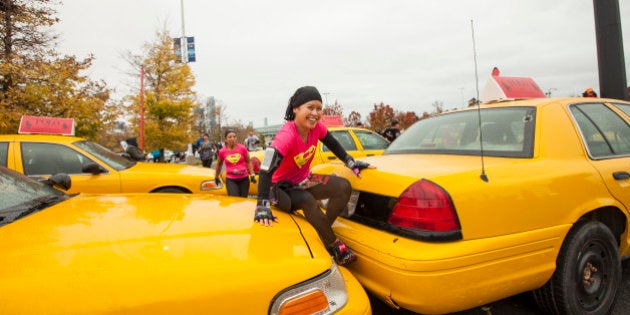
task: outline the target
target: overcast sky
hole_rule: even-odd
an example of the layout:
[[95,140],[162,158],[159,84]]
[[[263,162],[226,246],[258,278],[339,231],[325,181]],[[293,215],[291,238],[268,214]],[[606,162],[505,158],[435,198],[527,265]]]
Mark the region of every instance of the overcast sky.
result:
[[[213,95],[226,109],[229,122],[253,123],[255,127],[281,123],[289,97],[301,85],[315,85],[323,95],[324,102],[341,104],[346,115],[355,110],[365,119],[375,104],[383,102],[400,111],[432,112],[434,101],[441,101],[446,109],[464,107],[467,100],[477,95],[473,41],[474,30],[479,90],[483,89],[493,67],[499,67],[501,75],[531,77],[551,96],[574,96],[591,86],[599,94],[593,0],[325,0],[313,1],[291,0],[183,0],[185,35],[195,37],[197,61],[190,64],[197,81],[195,90],[202,100]],[[56,29],[61,37],[59,52],[84,58],[91,52],[96,58],[88,74],[93,79],[103,79],[116,91],[115,98],[132,92],[130,84],[139,84],[139,79],[124,74],[131,70],[121,55],[126,51],[139,53],[144,43],[156,41],[156,32],[166,28],[174,38],[182,35],[182,0],[63,0],[57,14],[61,20]],[[620,0],[622,31],[625,37],[626,74],[630,73],[630,3]]]

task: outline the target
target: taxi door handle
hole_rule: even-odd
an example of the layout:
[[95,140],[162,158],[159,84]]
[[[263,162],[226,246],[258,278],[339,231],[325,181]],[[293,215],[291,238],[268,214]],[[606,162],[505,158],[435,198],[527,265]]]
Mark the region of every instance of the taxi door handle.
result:
[[337,159],[336,156],[329,156],[328,158],[329,160],[333,160]]
[[613,175],[614,179],[618,180],[622,180],[629,179],[630,177],[630,173],[629,173],[625,171],[617,171],[619,172],[614,172]]

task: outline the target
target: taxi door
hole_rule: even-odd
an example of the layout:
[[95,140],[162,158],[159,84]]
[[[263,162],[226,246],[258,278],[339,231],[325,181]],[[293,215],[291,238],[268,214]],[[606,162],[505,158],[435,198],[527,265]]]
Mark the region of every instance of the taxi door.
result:
[[622,110],[623,114],[615,114],[615,107],[611,105],[610,110],[604,111],[599,119],[595,121],[602,133],[608,148],[602,159],[594,159],[592,163],[598,170],[602,176],[608,188],[614,196],[624,204],[630,214],[630,117],[625,114],[630,107],[630,105],[624,104],[625,106],[617,104],[617,108]]
[[[571,106],[571,111],[580,129],[591,163],[597,170],[611,194],[625,207],[626,215],[630,217],[630,125],[626,116],[620,115],[615,109],[602,104],[591,103],[587,104],[579,104]],[[627,232],[628,242],[630,242],[630,233]]]

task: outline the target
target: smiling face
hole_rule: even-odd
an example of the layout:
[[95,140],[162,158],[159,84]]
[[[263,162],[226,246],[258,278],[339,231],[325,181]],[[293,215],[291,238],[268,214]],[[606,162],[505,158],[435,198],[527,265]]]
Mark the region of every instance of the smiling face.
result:
[[316,124],[321,118],[323,111],[322,102],[317,100],[313,100],[292,109],[295,116],[295,122],[298,127],[309,130],[314,128]]
[[225,139],[226,143],[229,147],[233,147],[236,145],[237,141],[237,137],[236,133],[231,132],[227,134]]

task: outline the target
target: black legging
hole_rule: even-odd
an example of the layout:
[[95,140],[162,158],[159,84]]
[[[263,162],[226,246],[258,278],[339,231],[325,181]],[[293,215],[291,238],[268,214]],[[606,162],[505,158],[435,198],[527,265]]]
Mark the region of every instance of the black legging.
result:
[[204,167],[211,168],[212,162],[213,161],[211,157],[210,159],[204,160],[202,160],[202,166]]
[[[327,246],[331,246],[336,239],[336,237],[331,227],[333,223],[346,206],[351,194],[351,186],[348,180],[337,176],[317,175],[313,175],[310,181],[321,181],[321,183],[307,189],[293,187],[286,189],[279,189],[275,190],[279,208],[284,211],[289,212],[302,209],[307,220],[317,231],[323,243]],[[318,200],[329,199],[325,214],[319,207]]]
[[247,197],[249,189],[250,183],[248,176],[240,179],[232,179],[226,178],[226,186],[227,192],[229,196],[234,196]]

